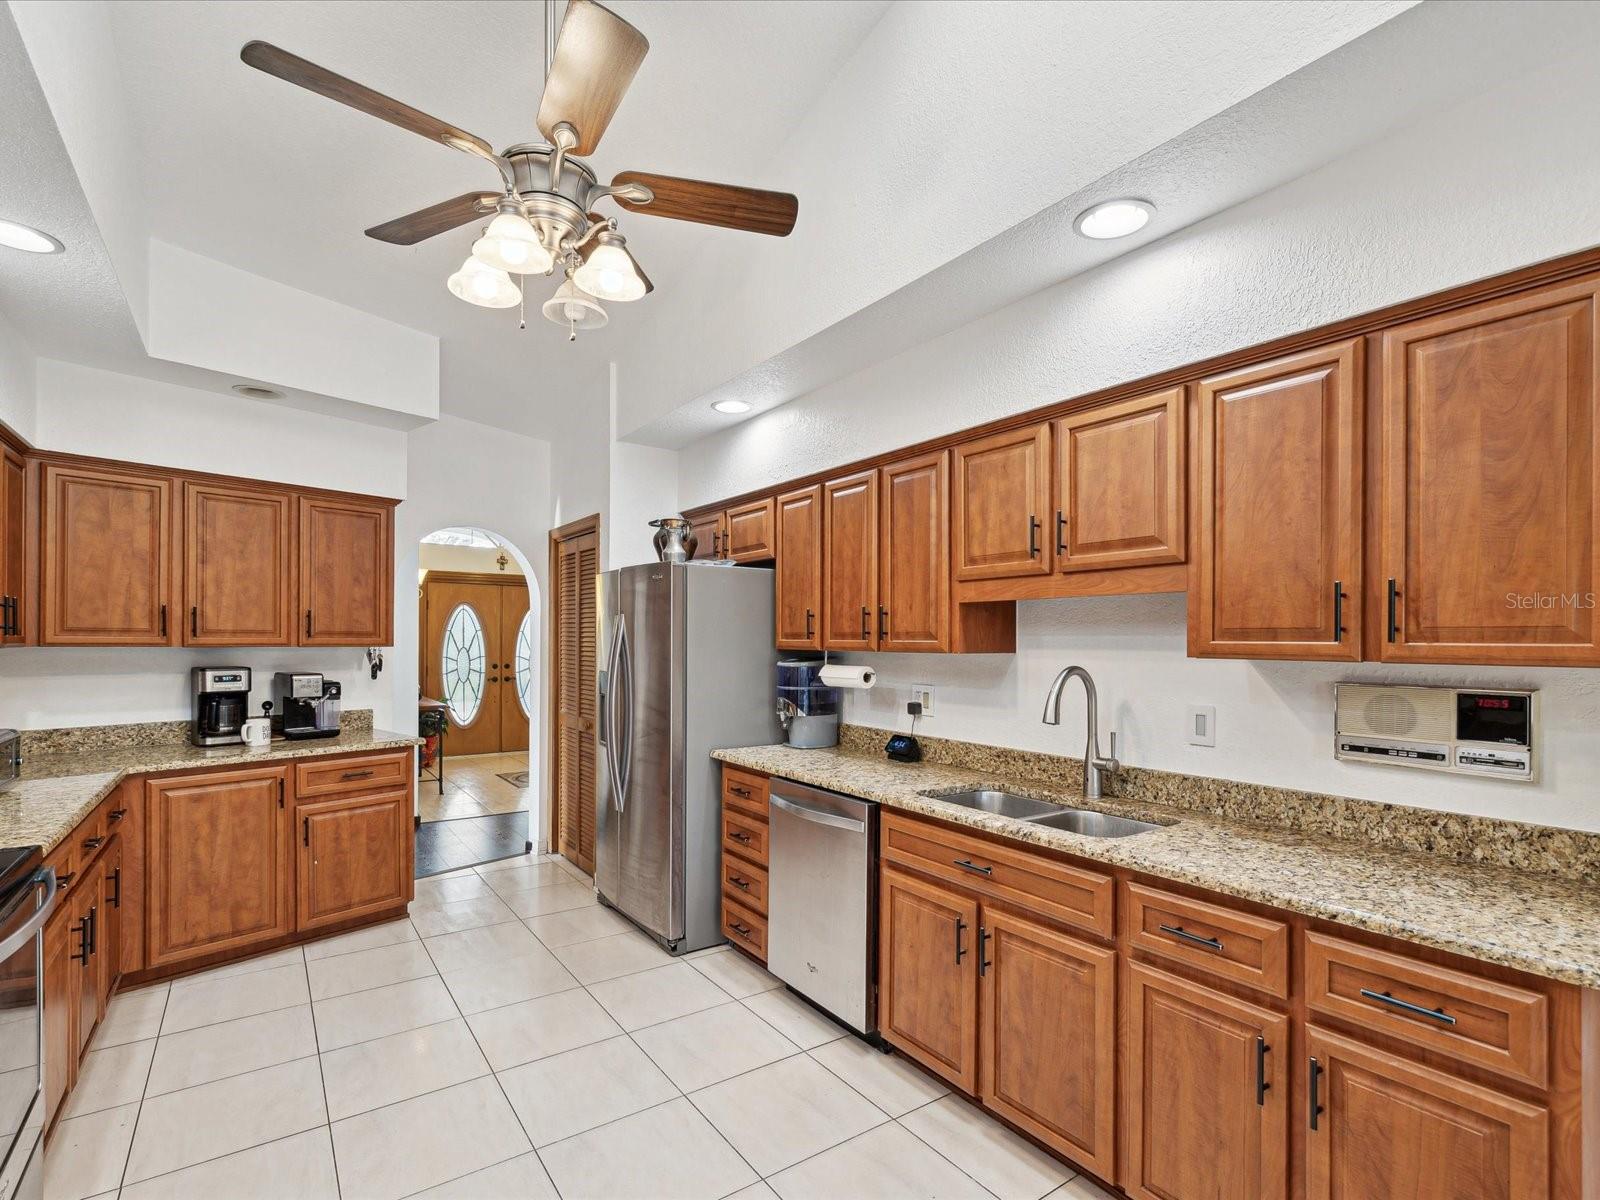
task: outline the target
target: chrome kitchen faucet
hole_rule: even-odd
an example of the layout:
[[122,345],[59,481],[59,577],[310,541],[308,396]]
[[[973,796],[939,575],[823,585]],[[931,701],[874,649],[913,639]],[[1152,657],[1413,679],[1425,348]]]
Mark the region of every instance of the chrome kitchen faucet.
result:
[[1061,697],[1067,681],[1075,677],[1081,679],[1085,689],[1087,702],[1087,740],[1084,758],[1084,795],[1086,799],[1098,799],[1102,797],[1102,774],[1118,771],[1120,765],[1116,758],[1116,733],[1110,733],[1110,757],[1101,757],[1098,744],[1098,715],[1097,692],[1093,679],[1083,667],[1073,665],[1061,670],[1054,679],[1046,698],[1041,722],[1050,725],[1059,725]]

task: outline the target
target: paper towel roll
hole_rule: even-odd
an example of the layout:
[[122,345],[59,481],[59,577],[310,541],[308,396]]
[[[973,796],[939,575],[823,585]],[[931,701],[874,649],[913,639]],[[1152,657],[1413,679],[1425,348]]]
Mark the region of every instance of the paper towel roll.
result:
[[876,673],[872,667],[841,664],[828,664],[821,669],[819,677],[823,683],[831,687],[869,689],[875,685]]

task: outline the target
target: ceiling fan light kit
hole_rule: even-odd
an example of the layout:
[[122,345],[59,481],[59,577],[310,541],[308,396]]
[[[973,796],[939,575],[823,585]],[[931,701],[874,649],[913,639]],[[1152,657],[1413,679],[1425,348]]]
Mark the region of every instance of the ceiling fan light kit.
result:
[[463,266],[446,280],[451,294],[481,307],[508,308],[520,303],[523,293],[511,276],[549,274],[560,267],[568,276],[542,312],[570,332],[604,326],[608,317],[600,301],[629,302],[654,290],[613,220],[596,215],[595,205],[608,197],[629,212],[784,237],[793,229],[799,205],[794,195],[638,172],[621,172],[606,186],[582,158],[596,149],[649,47],[640,31],[593,0],[569,0],[546,75],[536,123],[546,143],[514,144],[497,155],[487,141],[270,44],[254,40],[241,49],[241,59],[250,66],[489,163],[498,171],[504,194],[472,192],[367,229],[367,236],[396,245],[411,245],[493,214]]

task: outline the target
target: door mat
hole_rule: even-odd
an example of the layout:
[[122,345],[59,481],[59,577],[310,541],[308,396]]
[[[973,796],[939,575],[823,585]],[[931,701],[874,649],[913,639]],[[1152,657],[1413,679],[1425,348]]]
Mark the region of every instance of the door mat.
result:
[[529,772],[525,770],[517,772],[499,773],[498,777],[519,788],[525,788],[529,786]]

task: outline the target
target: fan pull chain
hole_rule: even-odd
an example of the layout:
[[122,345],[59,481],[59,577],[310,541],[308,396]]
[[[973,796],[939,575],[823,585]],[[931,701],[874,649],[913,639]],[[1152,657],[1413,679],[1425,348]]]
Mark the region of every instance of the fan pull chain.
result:
[[523,289],[519,289],[519,299],[518,303],[519,313],[519,330],[526,330],[525,307],[525,284]]

